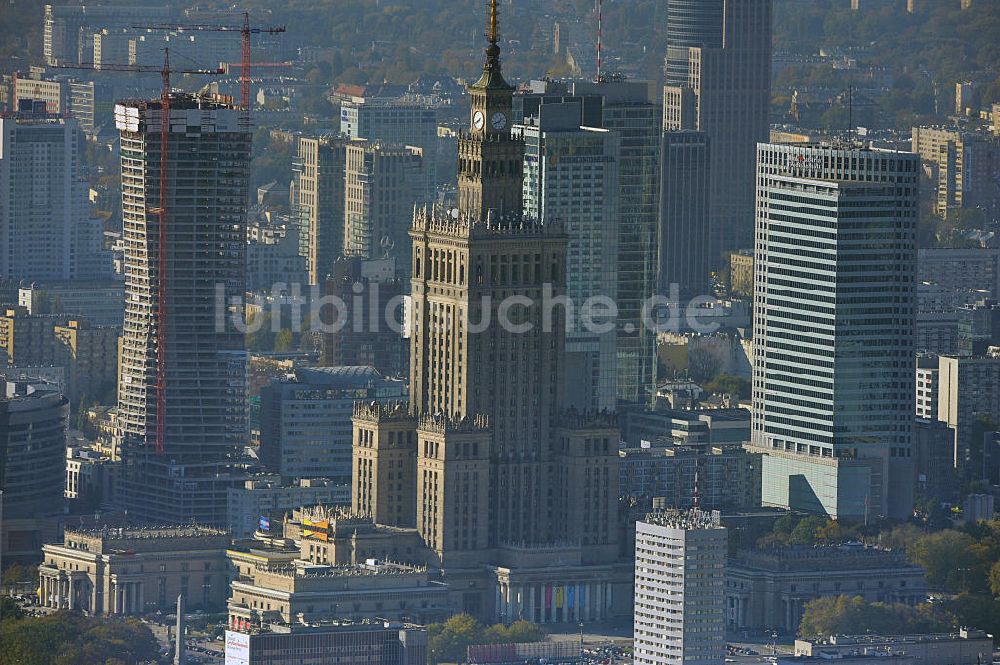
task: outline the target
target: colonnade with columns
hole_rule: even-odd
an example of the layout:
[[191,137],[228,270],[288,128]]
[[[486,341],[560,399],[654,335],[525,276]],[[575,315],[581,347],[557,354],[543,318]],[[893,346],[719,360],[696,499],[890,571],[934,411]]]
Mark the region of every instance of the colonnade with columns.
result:
[[145,609],[144,587],[141,581],[126,581],[113,579],[111,583],[111,591],[108,604],[108,613],[122,615],[143,614]]
[[574,623],[600,621],[609,617],[612,604],[612,586],[607,581],[543,582],[499,580],[496,589],[496,617],[503,623],[525,620],[540,624],[553,623]]
[[65,575],[57,575],[55,576],[40,576],[40,588],[39,601],[42,606],[57,609],[66,609],[70,610],[85,609],[78,606],[78,586],[80,582]]
[[110,587],[110,595],[99,604],[95,590],[86,578],[77,579],[61,572],[54,575],[39,575],[40,596],[39,601],[42,606],[56,609],[79,610],[96,614],[119,615],[142,615],[145,609],[144,586],[141,581],[112,579]]

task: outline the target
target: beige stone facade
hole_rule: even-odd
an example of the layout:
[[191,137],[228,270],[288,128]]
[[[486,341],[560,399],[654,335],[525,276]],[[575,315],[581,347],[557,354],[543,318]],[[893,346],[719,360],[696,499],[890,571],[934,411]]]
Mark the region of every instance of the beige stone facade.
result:
[[[446,576],[449,612],[467,612],[486,620],[521,617],[550,622],[570,619],[568,594],[593,583],[594,602],[588,609],[590,621],[631,612],[631,568],[619,564],[617,512],[618,482],[618,425],[608,414],[567,413],[564,396],[566,308],[550,304],[566,294],[567,235],[559,222],[541,224],[522,215],[521,177],[525,145],[510,135],[511,88],[502,77],[496,40],[491,38],[482,77],[469,88],[472,105],[470,127],[459,140],[458,210],[417,209],[411,230],[410,397],[408,405],[358,407],[354,420],[354,513],[373,522],[356,536],[331,531],[332,553],[338,562],[370,542]],[[310,542],[310,557],[327,547]],[[350,548],[339,545],[349,537]]]
[[82,320],[70,320],[64,325],[55,325],[54,332],[58,344],[62,345],[62,354],[67,367],[69,392],[68,397],[75,402],[81,399],[99,400],[113,396],[117,378],[117,359],[119,328],[114,326],[93,326]]
[[187,608],[196,609],[218,609],[225,605],[229,580],[225,550],[230,541],[225,531],[204,527],[143,527],[65,530],[63,543],[42,546],[43,562],[39,567],[39,596],[41,605],[52,608],[79,610],[91,615],[138,615],[157,610],[167,611],[174,606],[178,595],[185,594]]
[[291,622],[374,618],[428,622],[450,614],[451,605],[448,585],[432,579],[426,566],[410,563],[420,550],[420,543],[413,531],[375,525],[370,520],[352,517],[339,509],[315,507],[296,511],[283,525],[283,537],[264,543],[236,543],[226,552],[235,575],[228,604],[230,625],[260,625],[261,621]]
[[753,292],[753,257],[751,253],[736,252],[730,255],[730,281],[732,293],[747,296],[752,296]]

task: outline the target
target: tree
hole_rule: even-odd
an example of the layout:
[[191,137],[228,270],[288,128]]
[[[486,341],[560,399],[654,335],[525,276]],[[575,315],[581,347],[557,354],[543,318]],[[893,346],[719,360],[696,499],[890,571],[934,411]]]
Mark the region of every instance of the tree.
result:
[[443,623],[436,623],[428,626],[428,657],[431,662],[438,663],[443,661],[450,662],[462,662],[465,658],[468,645],[480,642],[483,635],[483,628],[471,615],[463,613],[451,617]]
[[544,635],[538,625],[528,621],[521,620],[513,623],[509,627],[498,623],[486,629],[483,636],[483,643],[514,643],[537,642],[543,639]]
[[460,614],[451,617],[443,623],[435,623],[428,625],[428,658],[430,663],[451,662],[463,662],[467,654],[467,649],[470,645],[483,644],[518,643],[542,641],[544,635],[539,626],[531,622],[522,620],[514,622],[509,627],[499,623],[485,628],[468,614]]
[[158,656],[158,643],[149,628],[136,620],[118,621],[88,617],[68,612],[59,612],[41,618],[27,617],[6,619],[0,632],[0,665],[14,664],[21,665],[134,665],[156,660]]
[[973,546],[976,542],[969,534],[953,530],[945,530],[940,532],[926,535],[919,539],[908,552],[910,560],[925,569],[928,584],[933,588],[956,592],[967,591],[973,589],[983,589],[987,588],[985,564],[978,558]]
[[990,589],[994,596],[1000,597],[1000,561],[997,561],[991,566],[989,574],[989,581]]
[[8,619],[18,619],[24,616],[24,612],[18,603],[12,598],[8,596],[0,596],[0,621]]
[[283,329],[277,333],[274,343],[274,351],[278,353],[285,353],[292,350],[294,338],[291,329]]
[[705,390],[712,394],[730,394],[742,399],[751,397],[751,384],[749,380],[735,375],[725,374],[720,374],[704,386]]
[[806,603],[798,634],[804,637],[872,632],[882,634],[897,634],[947,631],[951,626],[951,620],[941,615],[929,604],[912,607],[901,604],[869,603],[860,596],[842,596],[818,598]]
[[880,534],[879,539],[879,543],[884,547],[895,550],[908,551],[919,539],[925,535],[923,531],[914,524],[906,523],[893,527],[890,531]]
[[696,381],[709,380],[716,376],[722,364],[722,361],[717,353],[705,348],[696,348],[689,351],[688,356],[688,367],[691,378]]
[[757,542],[757,548],[799,546],[834,545],[858,539],[860,535],[857,528],[850,525],[841,520],[834,520],[818,516],[798,516],[791,513],[787,513],[775,521],[772,531],[760,537]]

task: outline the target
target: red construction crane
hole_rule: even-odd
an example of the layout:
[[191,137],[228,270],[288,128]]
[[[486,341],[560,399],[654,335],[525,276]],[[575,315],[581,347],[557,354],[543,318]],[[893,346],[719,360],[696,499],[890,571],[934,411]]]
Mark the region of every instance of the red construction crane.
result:
[[[155,452],[158,457],[164,454],[166,402],[167,299],[168,275],[167,256],[168,201],[168,183],[170,112],[170,73],[186,74],[221,75],[226,72],[222,69],[175,69],[170,66],[169,49],[165,49],[164,63],[162,67],[118,64],[100,64],[100,71],[149,72],[159,72],[162,78],[159,183],[159,206],[147,211],[158,215],[158,267],[156,351],[157,359],[156,390],[156,402],[157,406]],[[68,64],[54,67],[73,69],[97,69],[93,64],[74,65]]]
[[246,114],[250,113],[250,88],[251,48],[250,35],[255,34],[271,34],[284,33],[286,30],[284,26],[269,27],[254,27],[250,25],[249,12],[244,12],[242,26],[207,24],[162,24],[143,26],[131,26],[134,28],[152,30],[192,30],[222,32],[237,32],[241,33],[242,50],[241,73],[241,103]]
[[[290,68],[294,66],[294,63],[290,62],[253,62],[251,67],[252,69],[267,68]],[[242,70],[242,63],[222,63],[222,67],[227,73],[231,73],[235,69]]]

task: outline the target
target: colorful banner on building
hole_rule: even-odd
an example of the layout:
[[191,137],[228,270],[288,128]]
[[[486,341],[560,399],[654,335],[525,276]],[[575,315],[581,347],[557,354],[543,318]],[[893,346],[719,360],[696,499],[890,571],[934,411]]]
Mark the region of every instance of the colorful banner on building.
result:
[[303,538],[308,538],[321,540],[327,543],[329,539],[328,535],[329,523],[327,520],[314,521],[307,519],[302,519],[302,534]]

